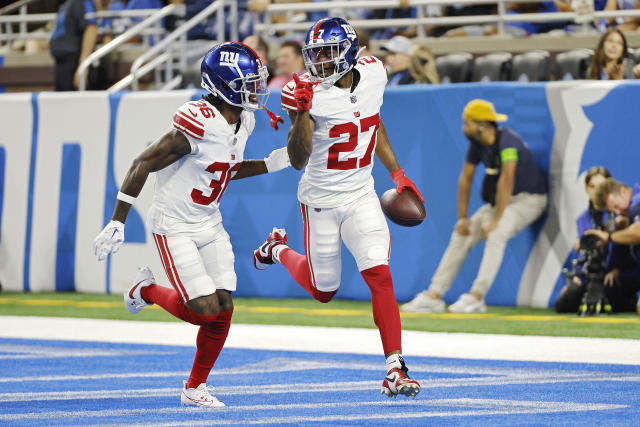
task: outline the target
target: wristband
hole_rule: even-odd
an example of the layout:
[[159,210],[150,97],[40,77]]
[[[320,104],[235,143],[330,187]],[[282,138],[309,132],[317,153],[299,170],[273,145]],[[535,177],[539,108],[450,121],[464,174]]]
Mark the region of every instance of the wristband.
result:
[[119,191],[117,195],[117,200],[119,200],[129,204],[132,205],[135,203],[136,199],[136,197],[131,196],[127,194],[123,193]]

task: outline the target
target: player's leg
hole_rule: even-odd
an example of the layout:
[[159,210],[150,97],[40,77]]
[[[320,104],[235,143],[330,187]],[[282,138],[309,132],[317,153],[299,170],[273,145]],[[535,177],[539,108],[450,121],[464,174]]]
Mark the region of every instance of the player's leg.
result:
[[304,237],[305,255],[296,252],[286,245],[286,239],[278,240],[274,237],[274,233],[284,234],[284,230],[274,229],[265,243],[257,251],[263,252],[269,256],[260,259],[282,264],[298,284],[302,287],[315,299],[321,302],[329,302],[337,291],[340,283],[341,264],[339,227],[335,209],[316,209],[300,204],[304,228]]
[[[206,381],[223,347],[229,332],[233,311],[232,292],[236,290],[237,279],[234,269],[234,255],[228,234],[220,223],[214,227],[198,234],[194,242],[198,245],[199,257],[203,263],[206,274],[213,282],[215,289],[215,294],[197,298],[191,301],[200,301],[199,308],[210,309],[216,304],[220,311],[206,322],[201,324],[198,333],[196,343],[197,349],[189,379],[184,385],[182,397],[182,404],[194,404],[193,399],[197,400],[202,393],[202,389],[206,390]],[[210,301],[212,296],[216,296],[216,301]],[[208,395],[207,398],[216,399]]]
[[471,292],[477,295],[484,297],[493,283],[503,260],[504,253],[507,242],[524,228],[536,220],[543,212],[546,206],[546,195],[534,195],[525,193],[513,196],[510,202],[505,209],[497,227],[487,237],[484,251],[478,274],[471,288]]
[[413,397],[420,391],[420,384],[407,376],[407,369],[402,356],[400,315],[393,288],[393,283],[389,268],[390,234],[377,197],[373,191],[348,206],[340,230],[345,244],[354,257],[361,273],[371,292],[374,321],[379,330],[386,359],[386,375],[381,391],[391,397],[401,394]]

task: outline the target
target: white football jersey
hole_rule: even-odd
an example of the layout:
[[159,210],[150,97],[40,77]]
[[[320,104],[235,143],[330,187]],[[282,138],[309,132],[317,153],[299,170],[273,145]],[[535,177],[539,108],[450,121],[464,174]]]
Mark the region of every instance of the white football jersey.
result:
[[155,193],[149,219],[159,211],[165,216],[183,223],[219,223],[221,219],[218,207],[222,196],[230,181],[242,164],[246,142],[255,127],[254,113],[243,111],[238,124],[230,125],[217,109],[205,100],[187,102],[181,106],[173,116],[173,127],[181,132],[188,140],[192,149],[191,153],[156,173]]
[[[377,57],[367,56],[359,59],[354,69],[360,74],[359,82],[353,91],[332,86],[328,88],[319,85],[315,87],[310,114],[315,124],[312,140],[313,148],[307,166],[298,186],[298,199],[303,203],[312,207],[325,208],[341,206],[361,197],[373,189],[373,179],[371,175],[384,92],[387,81],[387,70]],[[283,109],[297,111],[294,95],[295,81],[291,80],[282,90],[281,101]],[[309,76],[307,72],[299,77],[304,81],[309,81]]]

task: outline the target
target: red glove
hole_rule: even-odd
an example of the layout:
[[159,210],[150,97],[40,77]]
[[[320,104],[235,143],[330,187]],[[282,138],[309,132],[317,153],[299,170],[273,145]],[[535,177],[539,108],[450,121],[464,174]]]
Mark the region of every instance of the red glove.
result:
[[270,124],[276,131],[279,130],[278,123],[283,123],[284,125],[284,120],[281,116],[277,115],[265,107],[263,105],[263,108],[270,118]]
[[308,111],[312,108],[313,90],[319,82],[314,83],[310,82],[301,81],[298,76],[298,75],[294,73],[293,76],[296,86],[294,92],[294,96],[299,111]]
[[418,196],[418,197],[424,205],[424,199],[414,183],[410,179],[406,177],[404,171],[400,168],[391,173],[391,177],[397,187],[397,191],[400,195],[405,187]]

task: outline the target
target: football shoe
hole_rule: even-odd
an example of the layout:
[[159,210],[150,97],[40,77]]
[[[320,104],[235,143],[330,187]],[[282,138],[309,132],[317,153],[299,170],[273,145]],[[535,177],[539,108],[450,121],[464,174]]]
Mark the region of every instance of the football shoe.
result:
[[287,245],[287,239],[286,230],[274,227],[264,244],[254,251],[253,261],[256,269],[263,270],[267,268],[271,265],[279,261],[273,251],[276,246],[283,245]]
[[221,402],[215,397],[210,394],[205,383],[201,383],[197,388],[186,388],[186,381],[183,381],[183,387],[181,395],[181,404],[189,406],[212,407],[222,407],[227,406],[222,402]]
[[149,267],[144,267],[139,269],[133,284],[129,291],[124,293],[124,305],[131,314],[136,314],[142,310],[144,307],[154,304],[146,302],[141,296],[141,289],[152,284],[157,283]]

